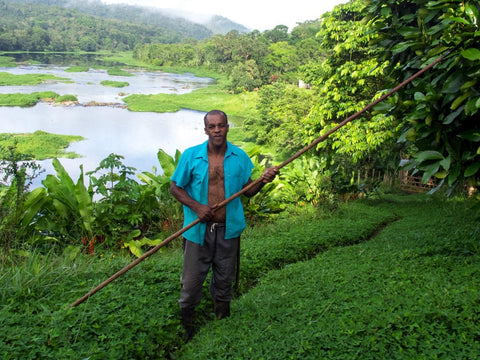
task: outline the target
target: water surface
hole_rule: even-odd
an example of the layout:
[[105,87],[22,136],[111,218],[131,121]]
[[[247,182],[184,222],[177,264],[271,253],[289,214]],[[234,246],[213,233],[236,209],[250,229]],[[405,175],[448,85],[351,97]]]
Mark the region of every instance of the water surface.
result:
[[[0,133],[29,133],[39,130],[57,134],[82,136],[86,140],[74,143],[67,149],[83,156],[76,159],[59,159],[74,180],[78,179],[80,163],[84,165],[84,172],[94,170],[102,159],[113,153],[124,156],[124,164],[135,168],[139,171],[151,171],[154,165],[161,172],[157,157],[158,150],[162,149],[172,156],[177,149],[183,152],[187,147],[205,141],[206,137],[203,130],[203,112],[184,110],[172,113],[133,112],[123,108],[112,106],[90,107],[79,106],[65,107],[42,103],[30,108],[10,107],[0,107]],[[86,103],[92,101],[123,104],[121,92],[132,94],[181,93],[189,92],[209,84],[214,80],[206,78],[197,78],[190,74],[179,75],[144,71],[133,71],[134,76],[109,76],[106,71],[92,70],[87,72],[69,73],[64,71],[66,67],[41,65],[15,68],[0,68],[0,71],[7,71],[15,74],[36,73],[47,73],[71,79],[73,83],[52,82],[34,86],[0,86],[0,93],[30,93],[38,91],[54,91],[61,95],[70,94],[77,95],[80,103]],[[102,80],[126,81],[130,83],[128,87],[118,89],[99,85]],[[34,183],[37,187],[46,174],[55,173],[51,165],[51,160],[37,161],[47,171]]]

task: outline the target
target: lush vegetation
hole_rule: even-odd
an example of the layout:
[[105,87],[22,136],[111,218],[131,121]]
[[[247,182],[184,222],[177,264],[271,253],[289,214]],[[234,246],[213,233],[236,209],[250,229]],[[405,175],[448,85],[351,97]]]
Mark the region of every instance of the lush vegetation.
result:
[[[246,114],[245,127],[250,140],[273,149],[282,158],[290,155],[356,112],[442,54],[446,50],[452,51],[446,60],[384,103],[334,134],[316,150],[330,170],[338,175],[338,181],[354,183],[350,179],[372,179],[376,175],[388,179],[396,178],[400,159],[410,160],[408,169],[423,177],[424,183],[433,177],[453,191],[467,182],[478,189],[480,168],[479,126],[476,118],[480,104],[476,87],[480,57],[478,50],[478,30],[479,8],[477,2],[461,0],[440,2],[417,1],[385,2],[355,1],[337,7],[317,22],[306,22],[288,32],[284,25],[263,33],[253,32],[244,35],[236,32],[216,36],[198,43],[137,45],[133,53],[136,58],[157,65],[183,64],[187,66],[207,66],[225,75],[229,82],[226,86],[232,92],[251,91],[259,87],[257,111]],[[299,78],[310,85],[310,89],[296,88]]]
[[64,78],[60,78],[53,75],[47,74],[32,74],[16,75],[5,72],[0,72],[0,86],[4,86],[27,85],[36,85],[44,82],[48,80],[57,81],[67,81],[70,79]]
[[105,80],[100,82],[101,85],[113,87],[119,88],[128,86],[130,84],[127,82],[123,82],[107,80]]
[[[55,157],[71,158],[78,157],[80,155],[70,152],[66,153],[64,150],[73,142],[80,141],[84,139],[80,136],[51,134],[43,131],[38,130],[33,133],[17,134],[0,134],[0,149],[13,149],[19,153],[27,156],[28,160],[43,160]],[[0,159],[6,159],[5,155],[1,153]],[[35,154],[32,158],[28,154]]]
[[[336,239],[351,235],[354,242],[357,227],[355,222],[370,218],[371,214],[364,214],[365,206],[374,213],[383,211],[399,218],[384,228],[370,241],[347,247],[337,247],[319,254],[312,259],[287,266],[281,270],[268,272],[254,289],[233,304],[233,317],[225,321],[214,321],[207,324],[194,339],[183,348],[179,355],[180,359],[225,359],[229,358],[282,359],[292,358],[313,359],[360,359],[476,358],[480,348],[478,337],[480,333],[478,300],[479,254],[479,225],[465,203],[456,201],[440,202],[423,197],[417,198],[388,197],[378,201],[369,201],[342,208],[338,222],[332,229],[345,229]],[[304,240],[309,248],[330,231],[327,221],[319,220],[315,224],[292,221],[284,229],[281,225],[248,233],[258,238],[256,247],[264,249],[262,257],[271,259],[273,251],[269,245],[285,238],[289,239],[279,251],[282,260]],[[245,267],[252,264],[248,259],[251,243],[250,237],[245,244]],[[258,264],[265,259],[255,259]],[[360,227],[369,228],[363,222]],[[299,252],[304,253],[305,249],[300,247]]]
[[0,49],[6,51],[75,51],[80,50],[87,51],[110,50],[120,51],[133,49],[135,45],[142,43],[173,43],[190,39],[205,39],[218,32],[222,33],[232,29],[246,31],[244,27],[220,17],[213,17],[210,22],[204,25],[192,22],[153,8],[148,8],[123,5],[106,5],[100,1],[84,0],[1,0],[0,5]]
[[130,257],[98,248],[92,258],[66,247],[63,255],[37,252],[30,254],[21,266],[2,269],[0,318],[1,326],[0,353],[3,359],[26,358],[160,358],[203,359],[240,357],[272,359],[287,358],[384,358],[398,359],[423,357],[428,358],[475,358],[479,351],[478,300],[480,296],[477,284],[480,266],[480,254],[478,250],[479,223],[470,209],[470,202],[423,196],[386,196],[342,204],[336,213],[308,207],[273,223],[249,227],[243,236],[242,247],[240,296],[233,302],[231,319],[215,322],[210,314],[212,305],[207,295],[199,310],[196,321],[201,330],[189,344],[183,344],[178,309],[178,279],[181,269],[181,251],[178,243],[146,260],[77,307],[69,308],[71,303],[130,262]]
[[[53,101],[57,103],[68,101],[78,101],[77,97],[73,95],[60,95],[54,92],[48,91],[46,92],[36,92],[29,94],[22,93],[4,94],[0,94],[0,106],[10,106],[31,107],[36,105],[40,101]],[[43,151],[40,148],[39,151]],[[24,76],[22,75],[16,75],[19,76]]]

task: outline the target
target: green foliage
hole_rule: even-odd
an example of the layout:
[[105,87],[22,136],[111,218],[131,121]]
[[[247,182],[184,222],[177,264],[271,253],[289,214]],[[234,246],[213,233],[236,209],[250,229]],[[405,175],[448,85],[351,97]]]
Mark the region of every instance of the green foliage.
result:
[[[335,126],[349,116],[360,110],[380,95],[383,84],[383,69],[385,65],[378,61],[378,54],[381,48],[372,48],[370,43],[376,36],[369,25],[362,20],[365,14],[363,2],[358,1],[338,6],[330,13],[325,16],[318,36],[322,39],[322,47],[329,50],[327,60],[320,64],[313,63],[303,68],[305,80],[318,88],[318,102],[312,109],[301,130],[304,143],[309,143]],[[342,161],[350,161],[358,163],[357,167],[372,168],[371,158],[373,154],[377,154],[377,159],[381,156],[388,159],[392,156],[389,151],[394,143],[397,123],[394,118],[383,115],[367,114],[332,134],[328,141],[321,143],[319,147],[323,154],[328,153],[331,158],[342,156]]]
[[33,107],[38,103],[39,99],[35,94],[28,94],[17,93],[13,94],[0,94],[0,106],[12,106],[29,107]]
[[15,145],[18,152],[24,154],[26,159],[30,160],[34,159],[39,160],[43,160],[54,157],[74,158],[80,156],[71,152],[65,152],[65,150],[72,142],[84,140],[82,136],[62,135],[53,134],[38,130],[33,133],[17,134],[0,134],[0,146],[7,147]]
[[[478,319],[479,313],[478,305],[479,290],[477,285],[480,257],[478,242],[479,228],[468,205],[457,201],[441,202],[411,197],[354,204],[352,213],[341,211],[342,216],[351,216],[349,220],[371,217],[364,212],[369,206],[374,213],[395,211],[403,218],[390,224],[370,241],[347,247],[337,247],[321,253],[309,261],[298,262],[278,271],[271,271],[248,293],[232,304],[232,318],[209,323],[176,355],[182,359],[244,358],[281,359],[295,358],[310,359],[342,359],[359,358],[363,359],[448,358],[475,358],[480,349],[477,339],[479,331]],[[310,235],[301,230],[308,224],[289,222],[290,228],[296,228],[293,234],[283,228],[266,229],[259,245],[264,250],[257,260],[272,256],[270,242],[289,236],[289,245],[294,248],[304,235],[310,244],[316,243],[319,234],[340,227],[326,228],[327,221],[320,220],[316,223],[317,233]],[[291,252],[289,247],[282,251],[285,257]],[[343,233],[349,233],[353,228],[347,227]]]
[[47,232],[60,240],[66,240],[75,244],[80,244],[81,238],[89,240],[94,237],[94,225],[95,219],[93,209],[93,201],[91,192],[85,187],[84,180],[83,166],[80,166],[80,176],[75,184],[58,159],[54,158],[52,164],[57,173],[57,176],[49,174],[42,182],[46,189],[47,195],[46,205],[42,210],[43,216],[39,217],[37,227]]
[[17,66],[15,62],[15,58],[7,56],[1,56],[0,54],[0,66],[3,67],[15,67]]
[[[270,218],[276,214],[280,213],[285,210],[287,201],[283,198],[282,185],[278,177],[273,182],[264,184],[262,190],[253,197],[249,198],[241,197],[246,218],[255,219]],[[262,149],[261,146],[249,144],[243,148],[249,156],[254,166],[251,177],[253,181],[259,178],[268,165],[268,158],[264,158],[260,161],[260,157],[265,154],[261,153]]]
[[151,172],[143,172],[137,176],[154,194],[158,202],[158,208],[159,218],[162,222],[162,229],[166,230],[177,229],[181,227],[182,223],[182,215],[183,207],[170,193],[171,178],[180,159],[181,154],[179,150],[177,149],[173,157],[169,156],[166,152],[161,149],[158,150],[157,157],[163,172],[160,174],[157,173],[157,168],[153,167]]
[[4,359],[27,358],[33,354],[38,358],[179,358],[183,359],[252,358],[278,359],[291,358],[388,358],[395,359],[442,356],[448,358],[460,355],[473,359],[479,350],[475,337],[478,332],[478,288],[477,283],[480,255],[477,239],[480,229],[468,202],[439,199],[423,196],[410,196],[366,200],[343,204],[335,214],[311,208],[297,216],[291,214],[270,224],[249,225],[242,238],[241,296],[232,302],[232,318],[214,322],[209,315],[211,302],[205,300],[198,309],[197,322],[201,331],[186,345],[182,340],[178,301],[182,256],[180,249],[163,249],[75,308],[66,308],[69,304],[127,265],[132,258],[101,250],[93,257],[82,255],[77,247],[68,247],[63,254],[33,252],[18,266],[1,268],[0,285],[0,356]]
[[39,0],[25,2],[21,0],[10,0],[0,2],[0,27],[5,30],[0,34],[0,49],[8,51],[76,51],[80,49],[84,51],[111,50],[119,51],[132,50],[136,44],[151,43],[169,43],[181,41],[187,39],[203,39],[213,34],[206,27],[177,17],[173,18],[151,8],[147,11],[138,7],[122,5],[107,5],[100,2],[68,1],[59,0],[55,1]]
[[272,30],[266,31],[263,34],[257,31],[242,34],[237,31],[231,31],[224,35],[216,35],[206,40],[195,42],[186,42],[179,44],[165,44],[137,45],[134,50],[134,57],[157,66],[177,66],[198,67],[205,66],[227,76],[229,80],[227,88],[235,93],[254,90],[261,86],[278,80],[290,83],[298,83],[297,71],[301,65],[318,61],[320,50],[318,41],[315,36],[319,24],[314,22],[307,22],[302,24],[301,28],[290,36],[286,27],[281,24]]
[[273,83],[275,84],[263,86],[258,92],[257,113],[245,121],[244,127],[248,135],[252,137],[257,143],[266,145],[272,148],[281,157],[286,155],[290,155],[302,148],[302,140],[300,136],[302,128],[302,122],[309,112],[315,101],[315,93],[309,90],[281,83]]
[[18,75],[12,74],[5,72],[0,72],[0,86],[6,86],[29,85],[37,85],[49,80],[61,81],[65,81],[70,80],[67,78],[63,78],[48,74],[28,74]]
[[29,156],[18,151],[16,141],[7,146],[0,143],[0,216],[0,242],[2,250],[2,264],[12,248],[22,248],[22,239],[32,235],[34,230],[32,221],[38,210],[38,204],[42,202],[37,200],[37,195],[41,193],[41,189],[28,194],[28,190],[33,180],[39,173],[40,167],[34,162],[28,161]]
[[478,165],[480,157],[480,130],[477,119],[480,107],[480,95],[476,87],[480,65],[480,57],[478,53],[480,8],[478,2],[472,1],[421,1],[391,1],[373,3],[369,10],[375,28],[380,36],[379,40],[385,48],[384,56],[391,65],[387,68],[393,79],[403,80],[427,64],[432,62],[447,50],[452,51],[448,57],[427,73],[400,92],[385,110],[402,120],[403,133],[398,140],[412,147],[410,153],[416,154],[408,166],[422,174],[424,183],[434,176],[442,181],[440,185],[446,185],[451,191],[466,180],[473,186],[479,187],[480,169]]
[[78,102],[78,98],[74,95],[67,95],[69,94],[60,96],[57,98],[55,100],[56,103],[67,102]]
[[178,111],[182,108],[193,109],[206,112],[212,109],[220,108],[230,116],[247,116],[252,110],[251,104],[256,102],[257,94],[253,93],[231,94],[221,90],[220,85],[213,85],[180,95],[174,94],[166,94],[142,95],[138,94],[130,95],[122,99],[127,104],[127,108],[132,111],[167,112],[174,112]]
[[113,67],[115,68],[109,68],[107,71],[108,74],[114,76],[134,76],[133,74],[127,71],[117,67]]
[[65,72],[87,72],[89,69],[89,67],[85,66],[70,66],[69,68],[65,69]]
[[285,187],[281,190],[289,194],[286,196],[294,206],[303,206],[307,203],[318,206],[321,205],[334,211],[338,205],[339,199],[333,195],[341,189],[334,189],[330,175],[326,167],[326,162],[318,157],[312,156],[303,156],[282,170],[281,175],[281,180]]
[[106,86],[119,88],[129,86],[129,83],[127,82],[122,82],[107,80],[103,80],[105,81],[101,81],[100,84]]
[[145,210],[140,208],[138,202],[141,190],[139,184],[130,177],[134,174],[136,169],[122,164],[123,156],[111,153],[107,158],[103,159],[95,170],[87,173],[89,177],[91,187],[96,195],[101,198],[95,203],[95,223],[102,233],[98,234],[106,236],[107,245],[111,246],[116,244],[128,234],[132,229],[140,224]]

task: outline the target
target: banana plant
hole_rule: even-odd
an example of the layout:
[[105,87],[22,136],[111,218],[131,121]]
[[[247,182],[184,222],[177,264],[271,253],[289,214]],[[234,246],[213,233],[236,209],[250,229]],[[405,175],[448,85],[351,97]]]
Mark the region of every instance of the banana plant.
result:
[[83,166],[80,166],[80,175],[76,184],[75,184],[58,159],[54,158],[52,164],[58,175],[48,175],[42,182],[46,189],[51,205],[50,211],[47,219],[49,230],[58,231],[68,237],[74,237],[78,236],[90,239],[94,236],[93,226],[95,218],[94,218],[92,194],[85,186],[84,179]]
[[179,150],[177,149],[174,157],[170,156],[164,150],[160,149],[157,153],[157,157],[161,166],[163,173],[161,174],[157,174],[157,168],[155,167],[151,168],[153,172],[143,172],[137,175],[138,178],[148,185],[155,187],[155,191],[157,196],[161,198],[167,192],[170,185],[170,179],[173,174],[178,163],[180,159],[181,154]]
[[166,229],[179,227],[181,221],[182,207],[180,203],[173,198],[169,191],[171,181],[170,180],[180,159],[181,154],[179,150],[177,149],[173,157],[167,154],[164,150],[160,149],[157,154],[157,157],[163,171],[163,174],[157,174],[157,168],[153,167],[152,172],[143,172],[137,176],[140,180],[148,186],[154,189],[156,200],[157,198],[160,216],[163,220]]

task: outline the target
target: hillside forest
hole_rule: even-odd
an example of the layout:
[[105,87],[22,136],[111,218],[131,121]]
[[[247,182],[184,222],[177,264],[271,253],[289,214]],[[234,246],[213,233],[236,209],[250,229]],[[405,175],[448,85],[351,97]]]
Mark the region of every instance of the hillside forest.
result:
[[[78,50],[82,41],[92,43],[92,50],[131,49],[135,60],[154,67],[176,66],[199,71],[206,69],[218,75],[221,91],[238,97],[254,96],[256,104],[233,113],[242,119],[242,141],[262,147],[263,158],[258,157],[260,151],[253,147],[249,150],[259,168],[285,159],[430,63],[444,56],[436,66],[351,123],[332,134],[297,165],[283,172],[283,180],[291,186],[273,187],[270,198],[251,201],[252,214],[278,213],[290,204],[309,203],[317,204],[338,194],[367,193],[384,184],[394,186],[401,168],[421,177],[423,182],[434,181],[436,188],[450,195],[480,188],[480,147],[478,74],[480,70],[479,29],[480,5],[474,1],[400,1],[390,0],[378,1],[357,0],[339,6],[319,19],[303,22],[290,31],[284,24],[267,31],[240,32],[236,30],[195,39],[174,29],[175,36],[162,37],[163,28],[147,22],[145,15],[133,11],[129,21],[125,21],[126,12],[117,7],[92,15],[79,5],[75,9],[62,7],[63,1],[2,1],[1,6],[0,50],[30,50],[27,39],[45,50],[59,49],[51,46],[55,39],[67,40]],[[81,237],[87,242],[100,238],[118,244],[115,239],[142,235],[156,237],[166,223],[172,223],[179,215],[179,206],[172,206],[168,193],[168,175],[178,160],[158,151],[164,175],[145,173],[140,183],[129,177],[133,172],[123,164],[121,155],[114,154],[99,165],[99,169],[109,169],[110,176],[91,174],[88,189],[80,179],[76,185],[56,162],[58,177],[48,178],[42,188],[27,192],[28,180],[18,162],[26,159],[10,147],[2,150],[4,182],[11,187],[2,187],[2,227],[10,229],[4,233],[6,248],[15,247],[18,238],[52,236],[75,242]],[[93,202],[93,192],[103,197],[98,205]],[[15,204],[15,211],[5,204]],[[22,167],[35,166],[24,162]],[[148,102],[149,96],[140,97]]]

